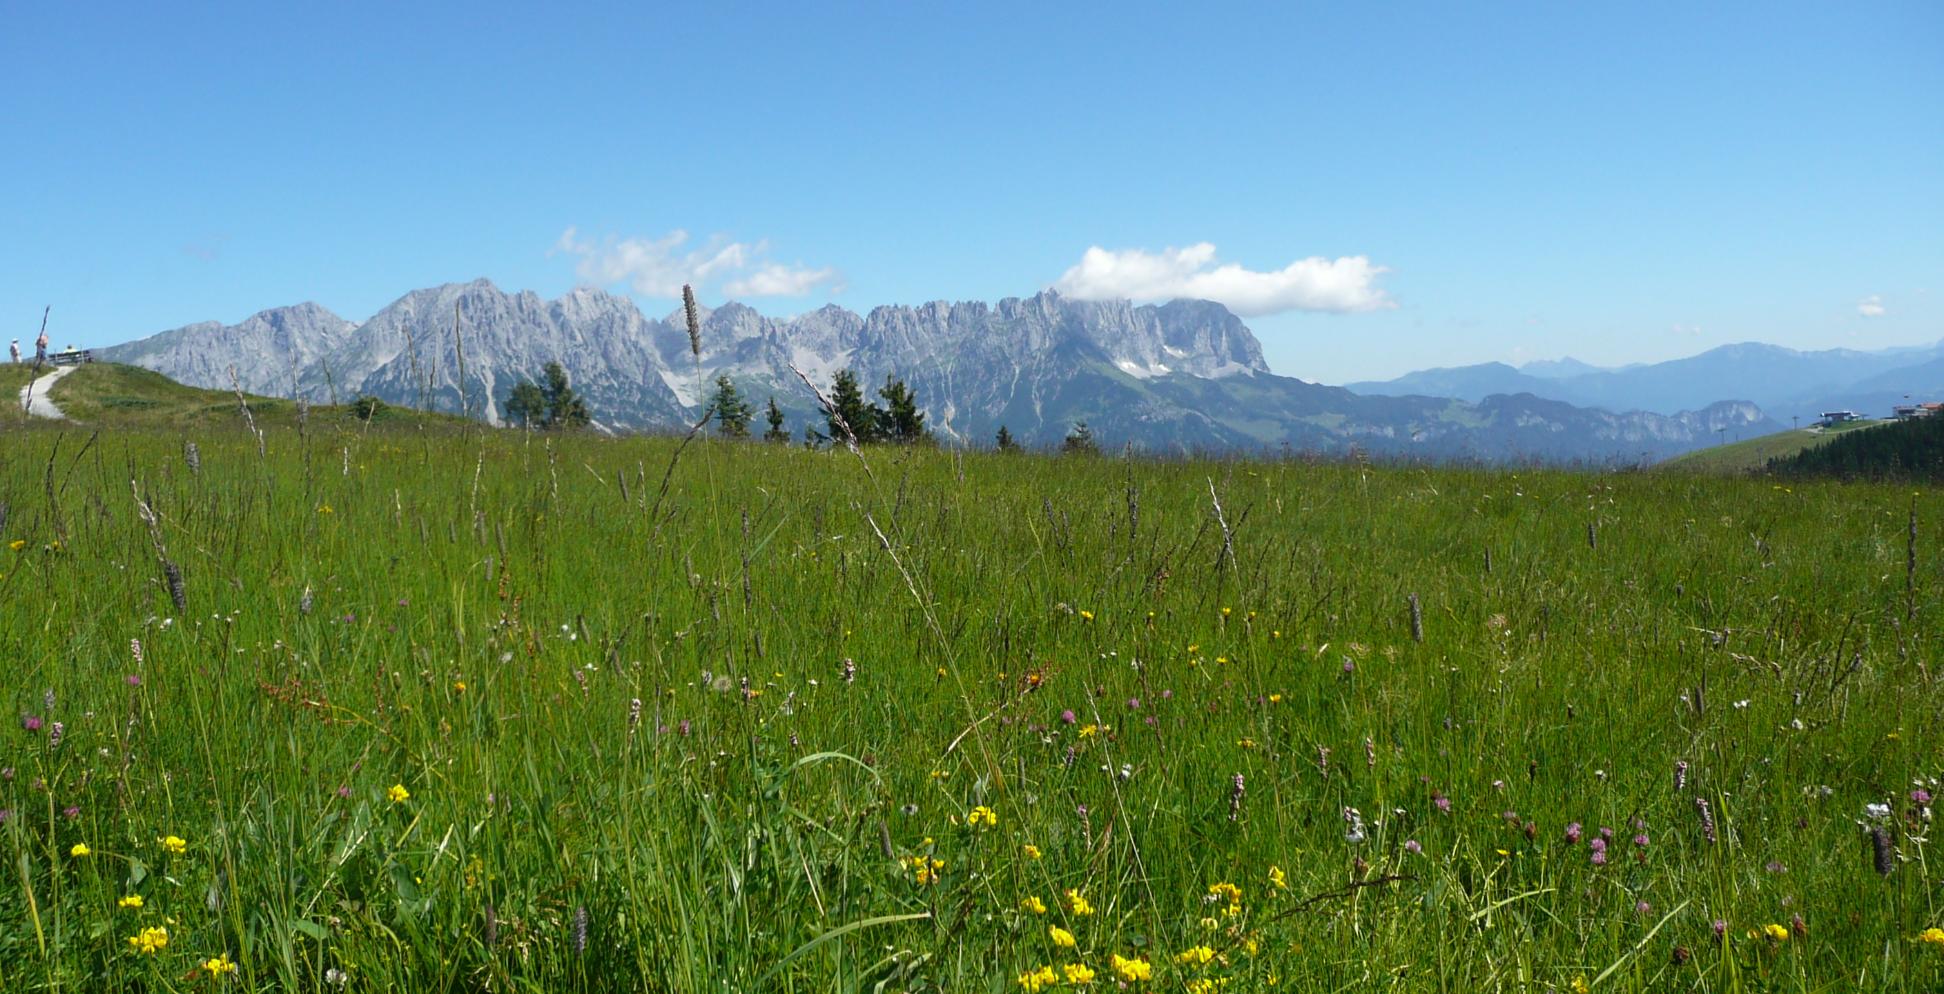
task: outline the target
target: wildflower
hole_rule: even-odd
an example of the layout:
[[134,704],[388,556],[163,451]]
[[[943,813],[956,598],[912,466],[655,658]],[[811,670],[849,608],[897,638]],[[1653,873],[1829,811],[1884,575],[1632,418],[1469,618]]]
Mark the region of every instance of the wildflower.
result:
[[158,845],[166,852],[172,854],[183,854],[186,850],[186,840],[174,835],[168,835],[157,840]]
[[[458,680],[453,683],[453,689],[455,693],[464,694],[467,690],[467,684],[462,680]],[[638,705],[635,711],[638,720]]]
[[1088,916],[1093,914],[1094,908],[1082,894],[1076,889],[1067,889],[1065,893],[1070,911],[1077,916]]
[[203,969],[212,976],[219,978],[225,975],[237,973],[237,966],[224,954],[217,957],[205,960],[202,965]]
[[118,908],[138,910],[144,906],[144,899],[140,894],[123,896],[118,901]]
[[327,503],[318,505],[315,512],[322,515],[330,515],[334,513],[333,508]]
[[1031,994],[1040,990],[1045,987],[1056,985],[1058,981],[1058,976],[1050,965],[1040,967],[1037,971],[1028,971],[1019,975],[1017,979],[1019,985]]
[[1571,989],[1574,994],[1589,994],[1591,987],[1583,974],[1575,977],[1571,984]]
[[44,724],[43,719],[37,716],[29,715],[23,715],[21,719],[21,723],[24,730],[31,733],[39,731]]
[[915,882],[921,886],[935,885],[938,881],[940,872],[946,866],[942,860],[920,856],[913,856],[907,861],[913,870]]
[[1049,937],[1056,946],[1064,948],[1073,948],[1077,944],[1073,933],[1056,925],[1050,925],[1048,929]]
[[1070,709],[1066,709],[1061,712],[1060,719],[1062,723],[1070,725],[1075,724],[1077,720],[1076,714]]
[[1063,970],[1068,983],[1075,985],[1084,985],[1091,982],[1095,976],[1095,972],[1082,963],[1064,965]]
[[1268,882],[1275,888],[1279,890],[1287,888],[1287,880],[1285,872],[1278,866],[1271,865],[1268,870]]
[[[1152,967],[1148,961],[1141,959],[1128,959],[1114,953],[1111,958],[1112,971],[1122,982],[1130,983],[1152,979]],[[1938,931],[1944,936],[1944,930],[1931,930]]]
[[982,804],[972,809],[967,816],[967,824],[974,829],[983,825],[988,828],[996,826],[997,821],[996,814],[992,809]]
[[70,856],[76,858],[83,858],[91,855],[92,851],[86,843],[77,843],[70,848]]
[[1037,846],[1030,844],[1026,844],[1022,846],[1022,852],[1028,859],[1038,860],[1042,858],[1042,854],[1040,850]]
[[1583,830],[1581,823],[1574,822],[1565,827],[1565,840],[1570,845],[1578,843],[1582,837]]
[[1019,905],[1021,909],[1036,915],[1044,915],[1047,909],[1043,901],[1035,895],[1030,895],[1020,901]]
[[1409,839],[1404,844],[1405,850],[1415,855],[1422,853],[1422,846],[1416,839]]
[[1916,937],[1916,941],[1944,948],[1944,929],[1934,926],[1921,931]]
[[326,983],[336,987],[344,987],[348,982],[349,976],[344,970],[335,967],[325,970],[324,977]]
[[1215,954],[1212,948],[1203,944],[1187,949],[1176,956],[1177,963],[1192,966],[1205,966],[1214,960]]
[[135,935],[128,937],[127,941],[130,947],[138,953],[146,955],[155,955],[168,947],[169,935],[166,927],[155,926],[143,929]]
[[394,804],[401,803],[408,801],[411,796],[409,791],[401,784],[395,784],[386,791],[387,798]]
[[1434,791],[1433,798],[1434,807],[1442,814],[1449,814],[1451,810],[1451,803],[1450,799],[1441,793]]
[[16,539],[9,543],[10,550],[17,552],[24,548],[27,543],[24,539]]
[[1762,925],[1758,931],[1750,934],[1765,938],[1772,943],[1780,943],[1787,940],[1790,936],[1790,932],[1788,928],[1782,925],[1774,923]]
[[1093,612],[1085,609],[1078,612],[1081,620],[1090,622],[1094,620],[1095,616]]
[[1093,724],[1089,724],[1079,728],[1079,737],[1082,739],[1090,738],[1096,736],[1101,730],[1100,726]]
[[1240,888],[1232,883],[1224,882],[1219,882],[1208,887],[1209,900],[1214,901],[1226,900],[1230,907],[1230,914],[1238,912],[1240,908],[1242,893]]

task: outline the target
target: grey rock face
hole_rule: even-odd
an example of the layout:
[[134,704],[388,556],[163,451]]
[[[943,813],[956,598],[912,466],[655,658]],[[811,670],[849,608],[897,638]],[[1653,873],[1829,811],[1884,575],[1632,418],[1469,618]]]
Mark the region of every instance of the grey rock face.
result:
[[228,387],[230,365],[248,391],[326,401],[363,395],[496,421],[512,385],[559,361],[601,425],[618,430],[672,430],[692,423],[718,375],[728,375],[756,406],[774,395],[795,433],[822,420],[796,369],[824,388],[837,370],[850,368],[869,391],[895,376],[911,385],[941,438],[984,445],[1003,424],[1024,444],[1054,444],[1083,419],[1107,448],[1130,443],[1147,450],[1364,450],[1397,456],[1609,460],[1655,458],[1714,442],[1724,423],[1752,432],[1767,422],[1752,405],[1719,405],[1673,416],[1588,410],[1526,394],[1489,396],[1475,403],[1418,396],[1365,396],[1271,374],[1253,333],[1224,306],[1201,300],[1148,305],[1070,300],[1050,291],[1024,298],[879,307],[862,316],[833,305],[781,321],[734,302],[701,311],[701,352],[694,355],[681,311],[650,320],[627,299],[583,287],[551,301],[478,281],[411,291],[360,325],[310,304],[264,312],[232,327],[207,321],[106,350],[110,359],[143,365],[197,386]]

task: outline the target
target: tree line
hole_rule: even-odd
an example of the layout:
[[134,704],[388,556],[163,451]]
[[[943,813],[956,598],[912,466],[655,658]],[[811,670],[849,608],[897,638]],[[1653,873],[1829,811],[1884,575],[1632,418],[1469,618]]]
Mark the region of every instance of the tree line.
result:
[[[868,399],[855,372],[845,368],[834,375],[822,428],[805,424],[804,443],[812,447],[853,440],[858,444],[937,444],[914,390],[903,380],[889,375],[874,399]],[[511,388],[503,406],[508,423],[531,429],[572,429],[584,427],[592,421],[587,404],[572,387],[560,362],[548,362],[538,382],[522,379]],[[726,373],[717,377],[708,408],[717,434],[726,439],[748,439],[757,410]],[[772,394],[761,410],[767,427],[761,437],[765,442],[786,443],[791,440],[784,413]],[[1087,422],[1079,421],[1062,441],[1062,452],[1090,454],[1099,449]],[[1003,423],[995,435],[995,447],[1002,452],[1018,451],[1021,447]]]

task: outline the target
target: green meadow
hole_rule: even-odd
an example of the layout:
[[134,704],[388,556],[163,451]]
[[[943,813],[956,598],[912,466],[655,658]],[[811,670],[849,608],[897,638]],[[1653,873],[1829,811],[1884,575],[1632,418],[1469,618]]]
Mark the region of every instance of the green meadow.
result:
[[1944,877],[1927,866],[1932,802],[1943,773],[1944,501],[1911,488],[1689,476],[973,453],[880,447],[857,453],[699,439],[611,439],[277,415],[255,437],[209,399],[185,398],[177,414],[119,427],[7,423],[0,441],[0,991],[1625,991],[1938,991],[1943,980]]

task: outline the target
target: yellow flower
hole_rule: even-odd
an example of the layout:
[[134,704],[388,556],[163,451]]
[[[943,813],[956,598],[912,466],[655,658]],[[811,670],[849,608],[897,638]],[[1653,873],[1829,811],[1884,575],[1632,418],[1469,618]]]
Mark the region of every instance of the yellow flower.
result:
[[1787,940],[1791,936],[1788,928],[1779,924],[1772,923],[1761,926],[1758,934],[1772,942],[1779,943]]
[[1930,927],[1919,933],[1916,938],[1921,942],[1944,947],[1944,928]]
[[1256,742],[1251,738],[1247,737],[1237,740],[1237,746],[1245,750],[1253,750],[1256,746]]
[[1083,739],[1090,738],[1098,734],[1100,730],[1100,726],[1092,724],[1088,724],[1079,728],[1079,738]]
[[1046,906],[1042,900],[1035,895],[1030,895],[1020,901],[1020,908],[1036,915],[1042,915],[1046,913]]
[[1268,699],[1270,703],[1280,703],[1284,697],[1279,693],[1273,693],[1269,695]]
[[17,539],[9,543],[9,548],[13,551],[17,552],[24,548],[27,543],[25,540]]
[[1128,959],[1115,954],[1110,958],[1113,971],[1120,980],[1130,983],[1152,979],[1151,963],[1142,959]]
[[1581,975],[1575,977],[1571,985],[1571,990],[1576,994],[1589,994],[1590,987],[1585,977]]
[[219,978],[227,974],[234,974],[237,970],[237,966],[225,954],[203,961],[202,968],[211,975]]
[[1094,613],[1088,610],[1082,610],[1078,612],[1082,620],[1092,622],[1095,617]]
[[132,949],[141,954],[153,955],[168,947],[169,935],[165,927],[157,926],[142,929],[138,934],[128,937],[127,942]]
[[1239,907],[1242,897],[1242,891],[1238,886],[1227,882],[1220,882],[1208,886],[1208,893],[1215,898],[1224,900],[1233,907]]
[[93,853],[86,843],[77,843],[69,849],[71,857],[78,858],[88,857]]
[[1069,889],[1064,892],[1071,912],[1077,916],[1087,916],[1093,914],[1094,908],[1077,889]]
[[134,909],[138,910],[142,908],[144,904],[144,899],[139,895],[128,895],[118,899],[118,907],[126,909]]
[[467,689],[466,683],[462,680],[454,682],[453,687],[454,691],[461,694],[465,693]]
[[1035,845],[1029,844],[1025,844],[1022,848],[1023,853],[1028,859],[1038,860],[1042,858],[1042,853]]
[[987,806],[981,805],[972,809],[967,816],[967,824],[975,829],[983,825],[987,827],[995,827],[997,822],[996,813]]
[[1272,865],[1268,871],[1268,879],[1271,885],[1278,889],[1287,889],[1287,881],[1285,872],[1278,866]]
[[913,870],[915,882],[923,887],[938,883],[939,875],[945,865],[944,861],[922,856],[910,857],[908,861]]
[[1067,964],[1063,969],[1068,983],[1075,985],[1084,985],[1090,983],[1095,978],[1095,972],[1082,963]]
[[1197,966],[1205,966],[1214,960],[1215,954],[1211,947],[1200,945],[1188,949],[1177,955],[1177,962],[1184,965]]
[[1213,994],[1225,986],[1227,978],[1218,979],[1203,977],[1192,981],[1187,988],[1189,994]]
[[410,792],[401,784],[395,784],[386,791],[389,800],[393,803],[402,803],[409,800],[411,796]]
[[159,846],[166,852],[173,854],[183,854],[186,850],[186,841],[180,837],[173,835],[168,835],[157,840]]
[[1072,948],[1077,944],[1073,933],[1056,925],[1050,925],[1048,929],[1049,936],[1056,946],[1064,948]]
[[320,504],[316,510],[319,515],[330,515],[334,513],[332,507],[327,503],[325,504]]
[[1046,965],[1035,971],[1030,971],[1020,974],[1017,979],[1020,986],[1029,992],[1036,992],[1045,987],[1052,986],[1058,983],[1058,976],[1050,965]]

